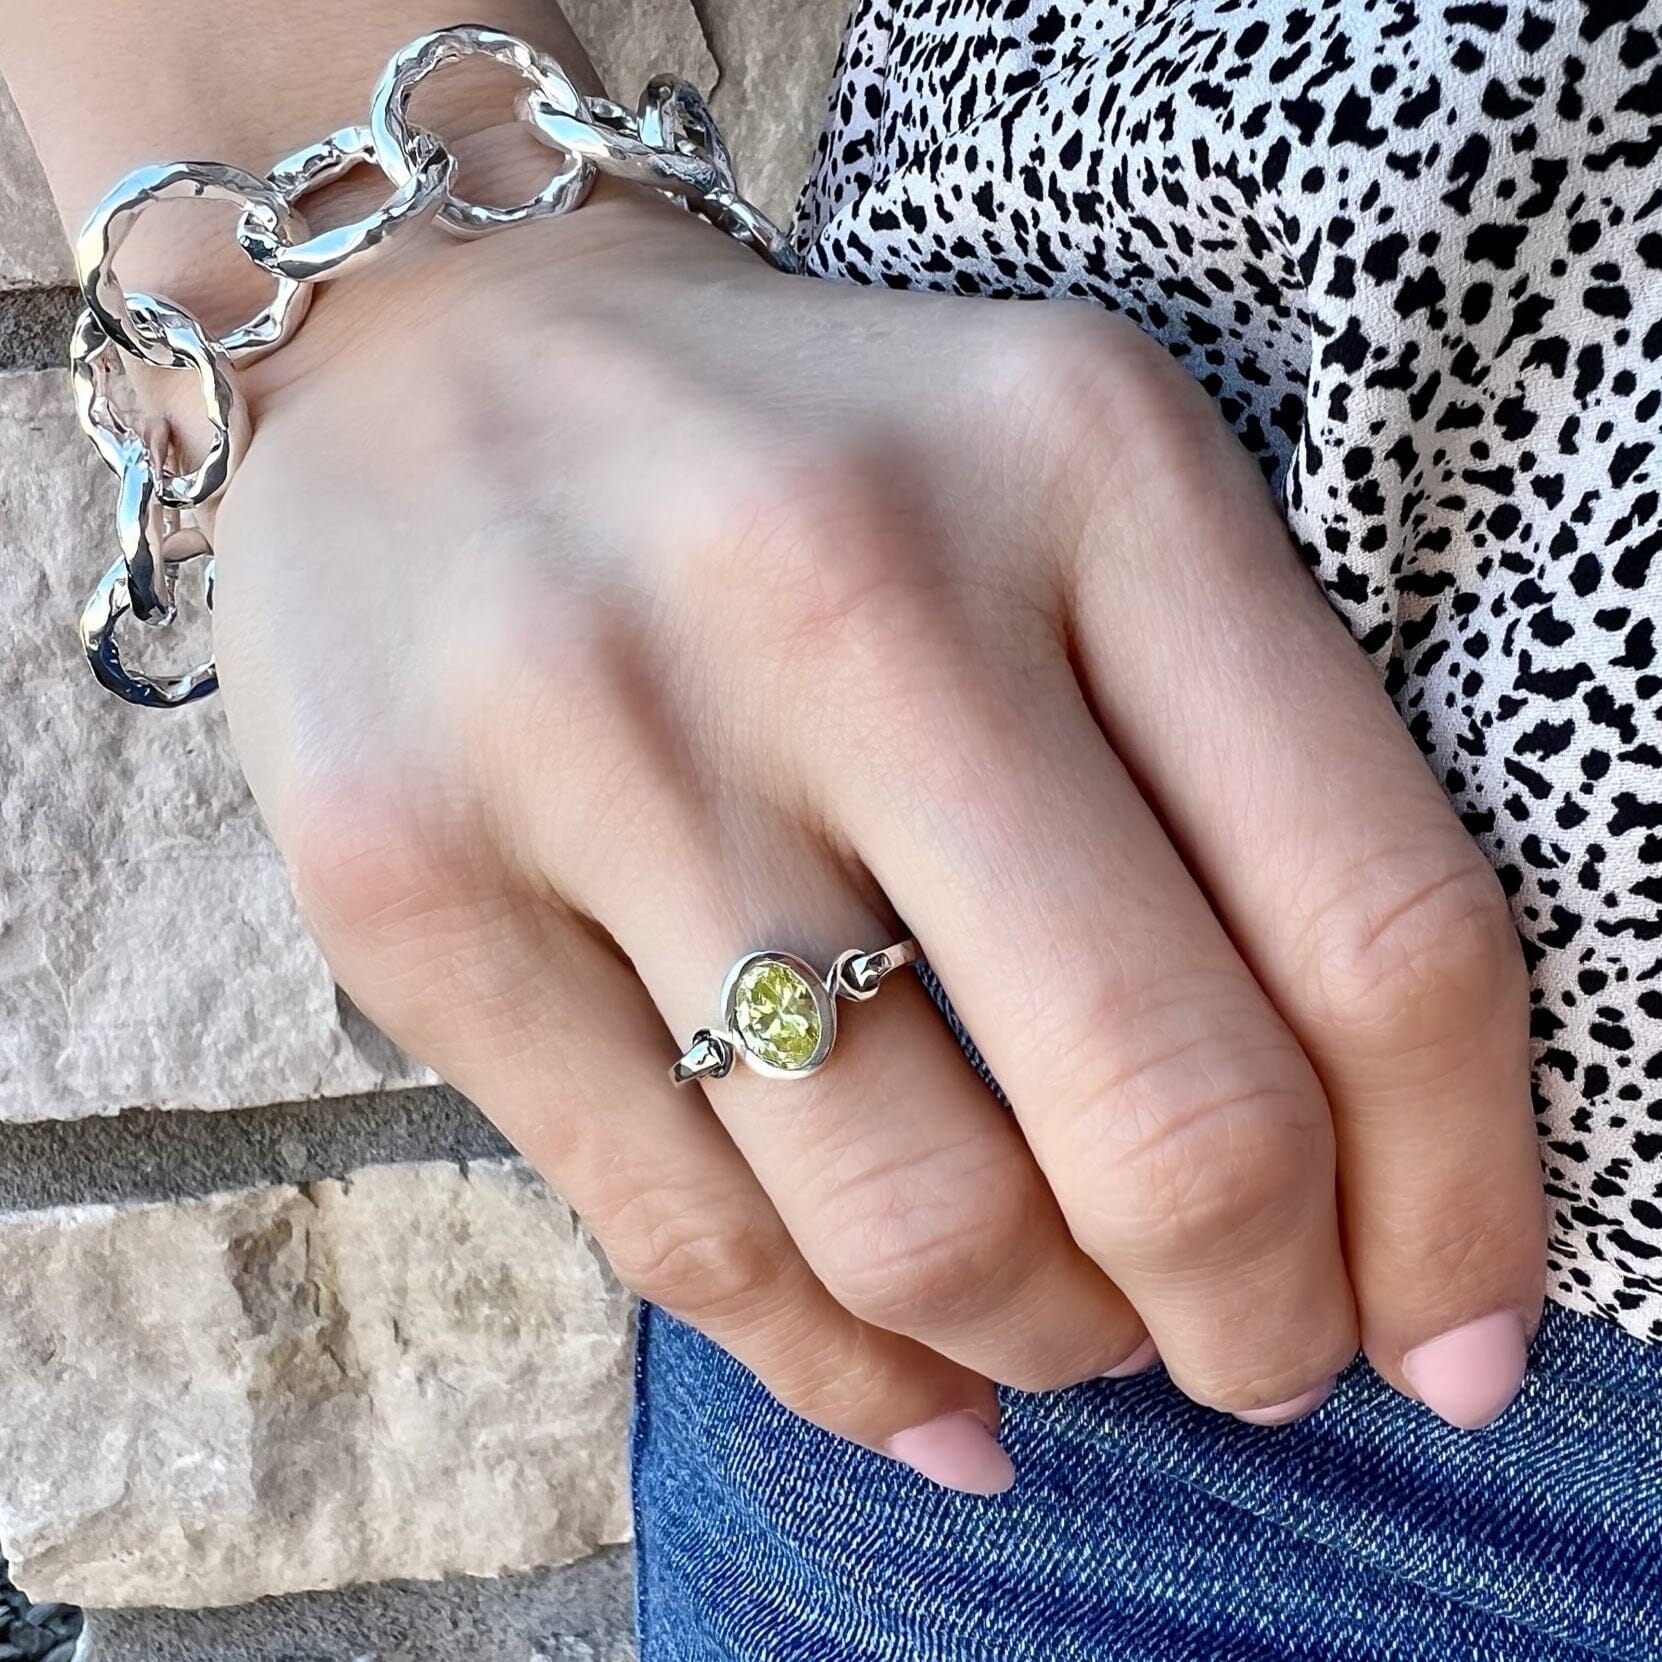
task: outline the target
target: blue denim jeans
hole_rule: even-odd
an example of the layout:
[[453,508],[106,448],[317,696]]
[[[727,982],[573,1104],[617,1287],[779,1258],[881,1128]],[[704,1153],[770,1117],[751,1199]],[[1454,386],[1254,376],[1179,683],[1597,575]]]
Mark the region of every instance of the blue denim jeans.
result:
[[1662,1353],[1600,1322],[1550,1310],[1522,1396],[1498,1423],[1478,1435],[1456,1432],[1392,1392],[1358,1362],[1315,1416],[1292,1427],[1260,1430],[1193,1406],[1156,1372],[1049,1395],[1006,1395],[1005,1439],[1019,1472],[1015,1489],[993,1501],[957,1496],[795,1419],[717,1347],[657,1310],[641,1316],[634,1443],[642,1662],[1368,1662],[1584,1662],[1587,1658],[1662,1659]]

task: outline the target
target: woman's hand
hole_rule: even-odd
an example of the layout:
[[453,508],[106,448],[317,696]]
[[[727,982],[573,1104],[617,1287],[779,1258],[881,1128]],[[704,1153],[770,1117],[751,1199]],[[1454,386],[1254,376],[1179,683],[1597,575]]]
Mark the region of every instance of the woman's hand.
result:
[[[588,1221],[625,1282],[730,1348],[794,1410],[962,1488],[1007,1482],[991,1381],[1037,1390],[1118,1371],[1158,1354],[1191,1397],[1260,1421],[1310,1408],[1361,1343],[1381,1372],[1459,1424],[1480,1424],[1511,1397],[1543,1292],[1544,1216],[1529,1099],[1526,978],[1503,896],[1363,659],[1293,553],[1256,470],[1187,376],[1129,326],[1092,310],[871,292],[781,277],[698,222],[623,192],[557,222],[420,256],[329,292],[296,343],[257,371],[258,438],[218,517],[217,653],[238,750],[337,976],[366,1012],[483,1106]],[[994,1101],[910,975],[853,1015],[825,1072],[788,1084],[746,1073],[678,1092],[667,1069],[746,949],[781,946],[815,961],[915,933],[1016,1110]]]

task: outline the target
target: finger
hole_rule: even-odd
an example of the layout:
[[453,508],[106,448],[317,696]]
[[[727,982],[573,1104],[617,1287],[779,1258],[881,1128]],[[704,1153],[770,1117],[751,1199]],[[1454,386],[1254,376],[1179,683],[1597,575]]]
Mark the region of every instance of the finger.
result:
[[[1002,1383],[1029,1389],[1055,1388],[1116,1371],[1143,1347],[1144,1328],[1122,1295],[1076,1245],[1016,1126],[972,1071],[915,976],[897,975],[868,1004],[844,1007],[834,1054],[822,1071],[789,1082],[758,1076],[742,1065],[706,1086],[710,1102],[818,1277],[844,1307],[874,1326],[909,1336]],[[658,774],[642,770],[629,780],[627,813],[601,838],[577,826],[554,791],[529,808],[540,859],[568,871],[585,904],[602,913],[676,1031],[684,1037],[719,1021],[718,997],[726,969],[750,950],[782,947],[823,971],[843,948],[885,946],[905,933],[883,902],[803,833],[760,810],[700,815]]]
[[[1145,1330],[1123,1296],[1071,1238],[1056,1202],[1015,1123],[971,1070],[915,975],[890,978],[873,1001],[841,1009],[835,1056],[822,1072],[787,1085],[740,1069],[708,1087],[712,1103],[776,1204],[811,1265],[842,1304],[870,1322],[911,1336],[1002,1383],[1029,1390],[1054,1389],[1118,1371],[1143,1345]],[[905,932],[891,919],[806,874],[809,862],[800,855],[776,865],[779,882],[756,881],[789,904],[752,895],[738,908],[714,889],[715,874],[688,883],[673,924],[660,917],[638,946],[647,979],[682,1031],[711,1018],[722,971],[749,946],[783,942],[820,967],[839,947],[887,945]]]
[[897,1457],[946,1486],[989,1494],[1009,1485],[1012,1470],[996,1440],[998,1402],[988,1382],[917,1344],[860,1322],[834,1301],[809,1270],[756,1181],[696,1094],[676,1094],[664,1070],[669,1038],[636,979],[610,946],[572,915],[515,887],[396,805],[388,811],[361,800],[337,800],[313,812],[296,861],[303,898],[337,973],[370,1015],[479,1103],[585,1218],[625,1284],[706,1333],[753,1370],[787,1407],[835,1433]]
[[[1460,1426],[1485,1423],[1516,1391],[1545,1286],[1545,1214],[1528,1076],[1528,982],[1501,886],[1451,808],[1369,665],[1301,566],[1250,460],[1222,429],[1203,396],[1182,378],[1158,396],[1177,406],[1189,461],[1180,474],[1118,433],[1112,489],[1093,488],[1076,540],[1079,658],[1102,719],[1321,1075],[1335,1114],[1347,1255],[1369,1358],[1393,1381]],[[1456,697],[1460,666],[1449,665],[1448,698]]]
[[795,620],[793,668],[806,684],[839,689],[813,748],[823,816],[838,823],[899,911],[915,925],[935,966],[1005,1089],[1075,1238],[1133,1301],[1176,1380],[1202,1401],[1251,1412],[1296,1413],[1355,1352],[1354,1311],[1339,1249],[1330,1123],[1318,1080],[1225,935],[1085,707],[1057,636],[1013,606],[989,630],[936,576],[940,563],[912,512],[895,510],[868,475],[816,495],[841,510],[767,550],[768,565],[818,604]]

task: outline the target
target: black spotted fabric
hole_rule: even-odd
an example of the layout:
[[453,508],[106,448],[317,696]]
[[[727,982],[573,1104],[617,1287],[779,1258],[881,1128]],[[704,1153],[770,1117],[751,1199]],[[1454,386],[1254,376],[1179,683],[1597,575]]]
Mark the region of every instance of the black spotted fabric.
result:
[[800,224],[811,271],[827,278],[970,294],[1085,297],[1127,314],[1187,364],[1264,467],[1319,581],[1383,675],[1405,721],[1505,882],[1533,971],[1536,1104],[1555,1215],[1551,1289],[1557,1300],[1662,1342],[1662,663],[1656,639],[1662,576],[1662,12],[1657,0],[1459,0],[858,0]]

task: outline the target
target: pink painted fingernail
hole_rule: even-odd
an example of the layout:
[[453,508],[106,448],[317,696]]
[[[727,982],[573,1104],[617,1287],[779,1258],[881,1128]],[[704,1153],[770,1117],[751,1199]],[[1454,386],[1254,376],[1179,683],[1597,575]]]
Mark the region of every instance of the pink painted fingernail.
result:
[[1259,1426],[1278,1426],[1287,1424],[1307,1416],[1327,1400],[1332,1391],[1334,1382],[1330,1380],[1282,1403],[1262,1408],[1235,1411],[1235,1417],[1246,1423]]
[[1131,1354],[1118,1364],[1106,1371],[1102,1377],[1110,1379],[1119,1379],[1143,1373],[1159,1362],[1159,1352],[1151,1337],[1146,1339]]
[[1008,1490],[1014,1482],[1014,1467],[999,1442],[972,1411],[955,1411],[893,1435],[885,1446],[889,1455],[942,1486],[974,1495],[991,1496]]
[[1522,1383],[1528,1358],[1524,1321],[1514,1312],[1499,1312],[1458,1327],[1410,1351],[1403,1359],[1403,1374],[1424,1405],[1452,1425],[1466,1430],[1477,1430],[1495,1420],[1514,1399]]

